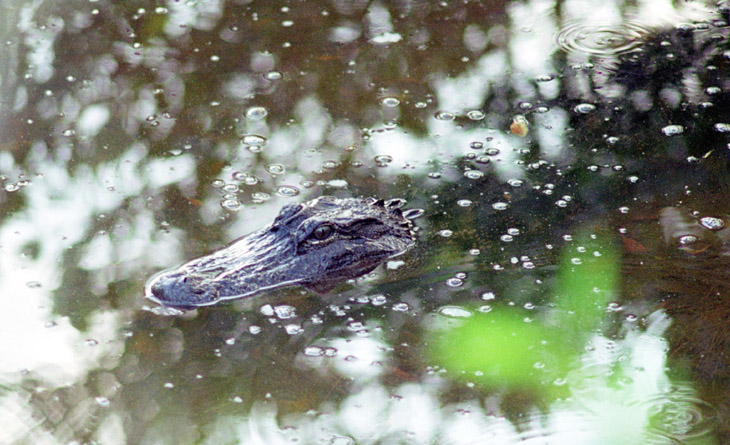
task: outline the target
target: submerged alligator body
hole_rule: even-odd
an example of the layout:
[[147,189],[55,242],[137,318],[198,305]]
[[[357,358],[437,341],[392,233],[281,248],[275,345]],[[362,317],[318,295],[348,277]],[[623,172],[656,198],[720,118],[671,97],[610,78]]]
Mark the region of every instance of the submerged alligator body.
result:
[[162,305],[179,308],[191,308],[216,304],[220,301],[247,297],[260,292],[290,286],[300,285],[318,291],[325,291],[344,281],[370,272],[384,260],[405,252],[415,243],[415,234],[412,220],[423,212],[416,209],[401,211],[404,200],[394,199],[386,202],[372,198],[338,198],[324,196],[302,204],[291,204],[284,206],[271,225],[237,240],[228,246],[209,255],[195,259],[175,269],[165,271],[153,277],[146,286],[146,297]]

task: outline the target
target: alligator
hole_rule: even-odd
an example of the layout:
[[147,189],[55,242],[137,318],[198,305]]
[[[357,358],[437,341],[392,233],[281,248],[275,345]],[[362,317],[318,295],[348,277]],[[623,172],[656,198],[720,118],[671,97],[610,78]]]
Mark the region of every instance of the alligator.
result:
[[400,210],[405,203],[402,199],[383,200],[372,198],[339,198],[323,196],[305,203],[285,205],[271,225],[240,238],[222,249],[190,261],[176,268],[164,271],[151,278],[144,290],[147,298],[165,307],[188,309],[216,304],[221,301],[249,297],[264,291],[299,285],[317,292],[325,292],[348,279],[356,278],[370,272],[384,260],[402,254],[415,244],[415,228],[412,220],[424,212],[419,209]]

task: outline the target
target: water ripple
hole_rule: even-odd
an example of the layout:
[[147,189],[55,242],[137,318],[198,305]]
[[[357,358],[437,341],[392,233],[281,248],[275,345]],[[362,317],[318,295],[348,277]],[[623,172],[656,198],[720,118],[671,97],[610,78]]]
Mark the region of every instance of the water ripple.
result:
[[666,438],[683,443],[702,437],[707,437],[715,428],[717,421],[717,409],[710,404],[692,395],[690,391],[683,391],[680,387],[672,394],[662,395],[652,399],[643,401],[642,405],[649,409],[650,419],[648,431],[648,438]]
[[617,24],[605,24],[586,22],[574,22],[565,25],[556,35],[557,44],[563,50],[570,53],[581,53],[605,56],[617,55],[636,51],[643,44],[644,38],[651,30],[635,23],[628,22]]

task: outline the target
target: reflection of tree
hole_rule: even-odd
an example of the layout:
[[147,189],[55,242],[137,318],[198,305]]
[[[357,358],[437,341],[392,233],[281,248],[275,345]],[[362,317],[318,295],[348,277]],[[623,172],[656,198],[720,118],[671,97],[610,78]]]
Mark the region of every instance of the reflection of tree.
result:
[[[3,134],[14,135],[11,149],[20,170],[33,171],[33,149],[67,168],[70,182],[82,167],[123,162],[135,143],[146,151],[145,163],[178,155],[195,159],[194,178],[157,188],[145,187],[141,197],[130,197],[98,221],[89,223],[79,241],[64,256],[60,288],[53,294],[56,314],[69,316],[77,328],[85,330],[91,316],[101,310],[138,308],[142,284],[151,271],[147,263],[110,267],[101,299],[88,292],[97,277],[77,264],[100,230],[113,234],[118,226],[150,213],[159,226],[180,229],[186,236],[180,248],[188,258],[226,242],[225,227],[234,219],[222,212],[212,219],[204,204],[219,199],[210,182],[238,170],[263,177],[266,165],[278,161],[315,183],[310,192],[384,196],[400,195],[427,209],[421,243],[407,267],[392,274],[401,280],[376,288],[409,303],[413,311],[402,317],[385,308],[351,306],[342,318],[324,310],[322,324],[307,323],[304,335],[288,336],[281,320],[274,324],[255,311],[238,312],[229,307],[204,309],[193,319],[167,319],[136,311],[129,327],[123,355],[112,369],[90,371],[86,380],[64,389],[37,393],[31,402],[59,438],[91,440],[95,424],[72,407],[95,396],[108,397],[131,442],[140,441],[148,429],[191,424],[203,428],[223,413],[246,415],[254,402],[272,395],[281,413],[314,411],[324,402],[340,403],[354,384],[324,365],[315,372],[299,363],[302,347],[342,335],[344,321],[384,320],[386,342],[395,349],[392,366],[382,378],[387,389],[424,376],[422,318],[443,304],[478,303],[481,292],[494,291],[505,303],[550,302],[549,285],[535,289],[535,281],[549,282],[557,251],[576,224],[604,219],[617,226],[627,222],[617,208],[687,204],[686,185],[727,189],[725,138],[713,125],[730,121],[727,91],[706,95],[707,87],[723,87],[728,61],[713,51],[728,46],[724,40],[707,45],[701,32],[690,45],[683,29],[652,36],[644,54],[623,57],[608,81],[643,94],[590,101],[597,107],[587,114],[574,109],[588,100],[579,78],[587,76],[595,88],[600,67],[573,69],[563,57],[554,58],[560,89],[554,98],[542,98],[534,81],[535,97],[526,97],[516,85],[518,74],[506,75],[491,87],[483,105],[491,127],[506,129],[519,101],[531,101],[536,107],[520,111],[537,124],[540,104],[570,116],[563,160],[546,161],[544,142],[531,133],[520,157],[525,173],[521,187],[503,183],[475,150],[453,162],[443,159],[442,180],[406,173],[394,175],[395,184],[382,182],[376,167],[354,167],[364,160],[340,144],[332,128],[343,123],[357,135],[357,145],[366,145],[365,131],[392,119],[405,131],[423,138],[435,108],[416,108],[413,103],[434,98],[430,76],[456,76],[473,66],[477,56],[463,44],[466,26],[486,27],[506,21],[502,2],[437,5],[403,2],[379,4],[403,41],[389,44],[373,43],[372,2],[231,3],[187,27],[169,31],[170,18],[145,2],[81,2],[45,3],[35,16],[39,25],[55,26],[53,72],[49,79],[20,81],[26,105],[0,121]],[[330,168],[304,163],[294,152],[283,161],[265,148],[255,155],[240,147],[238,140],[249,128],[243,112],[253,104],[269,111],[260,127],[266,135],[321,132],[315,145],[297,148],[337,162]],[[110,120],[97,134],[67,133],[91,104],[102,104],[110,109]],[[306,128],[292,110],[312,97],[328,117],[318,128]],[[21,192],[0,199],[0,219],[27,207]],[[321,312],[323,300],[296,300],[301,322]],[[396,96],[402,104],[391,116],[378,103],[383,96]],[[458,271],[468,274],[464,286],[451,289],[443,283]],[[273,181],[260,181],[244,190],[274,194]],[[350,185],[346,193],[327,186],[326,181],[345,178]],[[669,138],[661,132],[668,125],[683,125],[684,134]],[[483,171],[483,178],[469,180],[462,175],[465,169]],[[458,116],[455,124],[471,129],[480,125]],[[487,43],[484,52],[502,49],[497,38]],[[334,36],[340,28],[353,33],[352,41]],[[510,243],[499,240],[512,229],[520,230]],[[449,239],[434,234],[445,227],[455,232]],[[257,336],[245,334],[251,324],[263,328]],[[458,400],[461,385],[443,396]],[[507,211],[492,208],[496,201],[509,203]],[[468,209],[456,205],[461,198],[473,201]],[[27,60],[28,48],[20,47],[20,60]],[[725,209],[727,200],[718,199],[716,210]],[[247,203],[251,199],[241,191],[234,193]],[[18,67],[18,78],[33,68]],[[347,296],[364,294],[357,286]],[[299,298],[296,289],[284,297]],[[698,83],[687,90],[686,79]],[[567,195],[566,207],[556,203]],[[725,360],[713,355],[719,367]],[[37,384],[28,378],[30,392]]]
[[[20,46],[18,72],[20,90],[27,96],[24,106],[2,121],[3,134],[18,134],[12,153],[21,166],[31,150],[45,150],[48,157],[66,164],[71,175],[81,166],[121,162],[133,142],[143,145],[152,160],[187,146],[197,165],[194,192],[175,183],[163,191],[153,190],[151,194],[166,198],[155,219],[182,228],[196,240],[188,244],[220,242],[221,234],[212,234],[195,215],[197,206],[212,192],[209,185],[232,160],[248,166],[252,174],[260,174],[264,166],[275,161],[265,151],[255,156],[236,156],[238,140],[244,131],[243,114],[249,103],[267,108],[266,126],[273,132],[292,125],[291,107],[307,97],[316,97],[334,121],[344,121],[357,133],[382,121],[378,99],[385,94],[399,96],[407,106],[401,107],[399,125],[423,134],[423,123],[433,112],[414,108],[412,103],[432,95],[426,77],[443,71],[453,75],[470,65],[460,60],[467,52],[462,39],[465,26],[499,21],[501,4],[432,6],[398,4],[377,6],[389,19],[370,18],[371,4],[354,2],[332,3],[315,1],[291,6],[266,1],[252,4],[225,3],[222,11],[197,10],[198,18],[182,27],[173,27],[175,12],[171,4],[168,14],[156,12],[156,5],[143,2],[105,3],[71,2],[43,4],[34,16],[35,24],[53,40],[53,62],[44,78],[28,61],[32,46]],[[98,133],[87,135],[77,125],[86,108],[99,103],[110,111],[111,117]],[[57,298],[89,306],[74,296],[88,279],[75,277],[74,268],[68,266]],[[389,24],[404,40],[396,44],[367,43],[377,30]],[[3,215],[23,209],[22,194],[18,193],[3,203]],[[330,38],[341,27],[355,30],[358,36],[349,42]],[[82,250],[98,228],[90,227],[75,249]],[[303,147],[342,157],[323,140],[320,147]],[[382,187],[368,180],[361,193],[369,195]],[[109,212],[106,225],[113,228],[120,212]],[[272,187],[261,183],[252,189],[273,193]],[[342,173],[341,169],[317,177],[326,180]],[[265,75],[276,70],[284,77],[275,81]],[[310,167],[286,165],[305,174]],[[40,166],[23,165],[31,170]],[[281,24],[291,19],[291,26]]]

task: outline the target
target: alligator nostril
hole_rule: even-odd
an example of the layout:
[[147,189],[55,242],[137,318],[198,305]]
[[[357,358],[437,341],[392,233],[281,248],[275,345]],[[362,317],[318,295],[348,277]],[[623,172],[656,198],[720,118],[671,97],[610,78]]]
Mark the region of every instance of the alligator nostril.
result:
[[150,290],[153,296],[162,300],[164,298],[163,296],[165,292],[165,286],[161,284],[163,283],[159,280],[152,284]]

